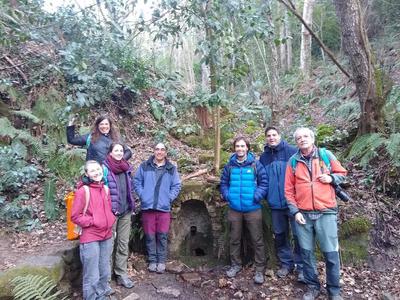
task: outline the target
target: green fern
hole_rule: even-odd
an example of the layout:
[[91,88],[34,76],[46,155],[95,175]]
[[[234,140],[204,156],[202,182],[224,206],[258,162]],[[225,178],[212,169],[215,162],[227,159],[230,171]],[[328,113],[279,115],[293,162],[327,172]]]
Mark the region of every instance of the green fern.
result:
[[[47,300],[60,299],[61,295],[61,291],[56,291],[56,285],[53,280],[46,276],[40,275],[31,275],[19,276],[11,280],[14,287],[13,291],[14,299],[19,300]],[[67,299],[67,296],[66,296],[61,299]]]
[[390,135],[387,141],[386,148],[386,150],[392,159],[393,161],[393,163],[396,167],[400,167],[400,133],[394,133]]
[[31,112],[26,110],[24,110],[14,111],[16,110],[12,111],[13,114],[24,118],[30,120],[34,123],[40,123],[41,121],[40,119]]

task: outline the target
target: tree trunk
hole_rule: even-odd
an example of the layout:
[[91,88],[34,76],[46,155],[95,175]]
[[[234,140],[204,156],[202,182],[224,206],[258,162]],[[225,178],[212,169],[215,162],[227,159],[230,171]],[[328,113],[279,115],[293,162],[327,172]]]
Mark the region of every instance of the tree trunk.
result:
[[352,71],[352,79],[355,85],[358,96],[361,109],[358,132],[359,135],[381,131],[383,131],[384,121],[384,115],[383,108],[387,97],[392,87],[392,81],[386,77],[382,70],[378,69],[375,65],[374,58],[370,44],[367,36],[360,4],[358,0],[333,0],[341,27],[344,53],[348,56]]
[[[311,65],[311,42],[312,42],[310,33],[304,25],[302,25],[301,32],[302,33],[301,38],[300,61],[300,69],[305,79],[308,79],[310,75]],[[303,10],[303,19],[310,28],[312,25],[312,17],[315,0],[305,0]]]
[[[286,46],[287,60],[287,68],[288,72],[292,67],[293,65],[292,46],[292,42],[290,25],[289,18],[289,13],[287,12],[286,11],[284,19],[285,29],[287,39],[285,44]],[[295,4],[295,0],[291,1]]]

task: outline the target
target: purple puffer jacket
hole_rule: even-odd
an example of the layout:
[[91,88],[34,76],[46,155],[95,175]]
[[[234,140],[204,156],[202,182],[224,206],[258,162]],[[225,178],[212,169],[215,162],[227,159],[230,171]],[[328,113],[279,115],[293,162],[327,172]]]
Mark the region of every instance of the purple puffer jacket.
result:
[[107,177],[107,181],[110,192],[112,208],[112,212],[117,216],[126,213],[120,211],[121,205],[121,201],[128,201],[129,211],[134,211],[135,207],[135,203],[132,195],[131,178],[131,174],[133,170],[131,166],[125,174],[127,184],[126,188],[127,194],[127,199],[120,199],[119,195],[118,182],[114,174],[109,166],[105,160],[103,163],[108,170]]

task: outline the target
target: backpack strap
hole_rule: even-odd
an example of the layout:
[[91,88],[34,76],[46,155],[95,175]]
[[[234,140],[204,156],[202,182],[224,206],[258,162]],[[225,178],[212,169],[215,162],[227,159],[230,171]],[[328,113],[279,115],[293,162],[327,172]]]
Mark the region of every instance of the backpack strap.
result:
[[295,173],[296,166],[297,164],[297,160],[293,157],[291,157],[290,159],[290,163],[292,170],[294,176]]
[[85,215],[87,211],[89,205],[90,199],[90,191],[89,186],[85,185],[83,185],[83,187],[85,191],[85,204],[83,212],[83,215]]
[[320,166],[322,170],[322,167],[321,162],[323,162],[325,164],[329,171],[331,171],[331,164],[326,148],[319,148]]
[[85,148],[88,149],[90,145],[91,141],[91,133],[89,133],[86,140]]
[[109,171],[107,167],[103,164],[102,163],[103,175],[103,179],[105,186],[109,187],[108,186],[108,178],[107,178]]

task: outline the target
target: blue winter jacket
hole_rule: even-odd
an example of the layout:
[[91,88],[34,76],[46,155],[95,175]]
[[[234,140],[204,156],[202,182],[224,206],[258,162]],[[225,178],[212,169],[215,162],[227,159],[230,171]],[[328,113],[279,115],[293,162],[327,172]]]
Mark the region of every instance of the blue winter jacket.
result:
[[133,184],[135,192],[140,199],[141,203],[141,210],[155,210],[167,212],[171,211],[171,203],[178,197],[181,187],[181,182],[176,167],[167,160],[163,170],[163,172],[156,183],[156,166],[153,161],[155,156],[151,156],[148,160],[142,163],[138,169],[134,177],[134,182]]
[[221,182],[220,191],[223,198],[228,202],[231,209],[241,212],[250,212],[261,208],[260,202],[266,196],[267,186],[267,181],[265,169],[260,162],[256,161],[254,156],[250,151],[247,155],[247,159],[242,163],[238,163],[236,154],[232,155],[228,163],[224,168],[221,177]]
[[[91,160],[95,160],[102,164],[105,159],[108,153],[110,147],[113,141],[110,136],[102,134],[95,142],[91,141],[88,148],[87,147],[86,161]],[[75,135],[75,127],[76,126],[72,125],[67,127],[66,133],[67,135],[67,140],[69,144],[85,147],[87,143],[88,138],[90,134],[79,135]],[[124,146],[124,159],[127,160],[131,159],[132,153],[128,147]]]
[[289,159],[297,150],[297,148],[288,144],[286,141],[282,140],[276,147],[270,147],[266,145],[263,153],[260,157],[260,161],[265,168],[267,176],[267,200],[271,209],[285,209],[288,207],[284,192],[285,175],[286,167],[287,163]]
[[118,184],[119,184],[115,174],[111,170],[106,160],[103,164],[107,169],[106,173],[107,175],[107,184],[109,188],[111,199],[112,208],[112,212],[117,216],[123,215],[127,211],[121,211],[122,201],[127,201],[128,205],[129,211],[134,211],[135,207],[134,201],[132,195],[132,184],[131,180],[132,168],[125,172],[126,183],[127,199],[120,199]]

